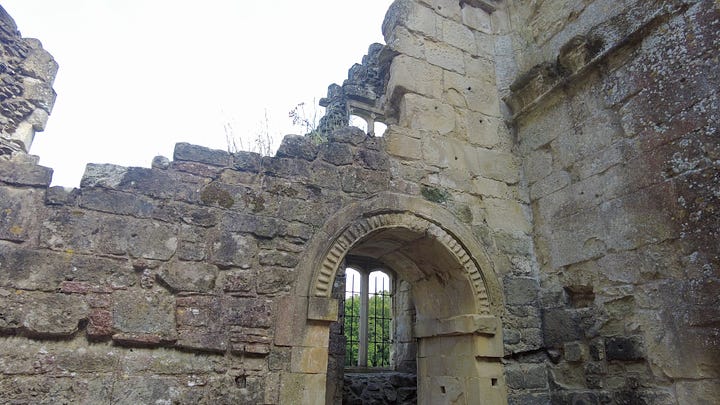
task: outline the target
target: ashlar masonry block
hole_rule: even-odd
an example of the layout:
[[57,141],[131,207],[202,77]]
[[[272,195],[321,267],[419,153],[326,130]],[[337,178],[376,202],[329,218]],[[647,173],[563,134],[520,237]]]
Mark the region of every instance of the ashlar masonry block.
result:
[[390,99],[397,99],[405,93],[414,93],[428,97],[439,99],[442,95],[442,87],[443,71],[440,67],[434,66],[427,62],[403,55],[399,55],[393,59],[390,69],[390,80],[389,80],[386,93]]
[[435,131],[442,135],[452,132],[456,127],[456,114],[453,107],[436,99],[431,99],[414,94],[406,94],[401,101],[401,108],[400,125],[408,127],[412,129],[421,129],[431,131]]

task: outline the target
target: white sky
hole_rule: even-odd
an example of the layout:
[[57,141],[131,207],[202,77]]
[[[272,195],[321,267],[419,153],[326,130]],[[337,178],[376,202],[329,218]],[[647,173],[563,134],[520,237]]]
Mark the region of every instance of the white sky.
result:
[[54,86],[58,97],[46,130],[37,134],[31,152],[40,156],[42,165],[55,169],[53,185],[77,186],[88,162],[148,167],[154,155],[171,157],[175,142],[187,142],[219,149],[227,149],[224,124],[230,123],[236,137],[242,138],[245,149],[250,149],[254,138],[264,125],[265,110],[269,119],[269,131],[277,145],[284,134],[302,132],[293,127],[287,113],[297,104],[304,101],[309,115],[332,82],[341,84],[353,63],[359,63],[372,42],[382,42],[381,23],[392,0],[365,0],[361,2],[341,0],[273,1],[209,0],[202,1],[171,0],[3,0],[1,4],[15,20],[23,36],[38,38],[61,65]]

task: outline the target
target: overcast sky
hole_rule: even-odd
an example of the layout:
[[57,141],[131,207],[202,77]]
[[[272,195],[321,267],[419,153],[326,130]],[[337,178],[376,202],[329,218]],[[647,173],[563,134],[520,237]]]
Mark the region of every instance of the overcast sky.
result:
[[42,165],[55,169],[53,185],[78,186],[86,163],[112,163],[128,166],[148,166],[155,155],[171,157],[175,142],[188,142],[219,149],[228,149],[224,127],[229,122],[236,137],[242,137],[245,149],[252,148],[252,139],[264,127],[266,110],[270,133],[278,144],[282,134],[300,131],[292,128],[288,113],[297,103],[305,102],[307,114],[313,113],[312,103],[325,95],[327,86],[333,82],[342,83],[353,63],[359,63],[371,42],[382,42],[381,23],[392,0],[367,0],[352,2],[343,0],[273,1],[209,0],[201,1],[168,0],[2,0],[2,5],[15,20],[23,36],[38,38],[61,65],[54,86],[58,97],[46,130],[37,134],[31,152],[40,156]]

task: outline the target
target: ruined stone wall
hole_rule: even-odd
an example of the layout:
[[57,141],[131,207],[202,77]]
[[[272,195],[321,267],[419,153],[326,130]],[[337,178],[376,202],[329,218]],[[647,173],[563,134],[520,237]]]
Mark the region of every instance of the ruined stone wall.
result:
[[534,221],[533,231],[540,270],[544,346],[548,355],[530,375],[523,370],[506,369],[510,391],[523,391],[529,378],[538,378],[537,393],[519,396],[517,403],[618,403],[679,404],[715,403],[720,393],[720,325],[718,321],[719,254],[718,123],[718,68],[720,12],[717,2],[709,1],[566,1],[514,2],[514,31],[507,36],[519,48],[515,60],[519,75],[507,100],[514,108],[519,153],[523,158]]
[[[423,193],[450,207],[460,220],[468,224],[482,243],[494,265],[494,272],[502,284],[505,298],[502,313],[504,346],[503,351],[507,363],[532,369],[534,358],[521,357],[519,353],[536,353],[543,346],[538,298],[537,268],[534,261],[528,193],[522,182],[519,157],[514,154],[514,140],[506,122],[500,97],[504,72],[500,71],[503,61],[498,60],[496,48],[501,45],[509,24],[507,11],[502,2],[466,1],[396,1],[391,7],[383,27],[388,47],[399,54],[393,58],[386,95],[390,117],[395,108],[397,125],[391,125],[385,135],[388,153],[400,160],[403,177],[420,180]],[[523,380],[523,387],[537,387],[537,380]],[[482,399],[471,398],[469,404]]]
[[58,67],[51,55],[43,49],[41,43],[37,39],[22,38],[14,21],[0,5],[0,78],[0,156],[8,157],[19,152],[28,153],[36,131],[43,131],[55,101],[55,93],[52,86]]
[[[338,309],[331,285],[345,254],[364,255],[387,265],[402,279],[403,294],[413,295],[415,325],[403,329],[402,344],[416,339],[419,403],[649,403],[712,403],[718,396],[718,200],[717,179],[718,5],[711,1],[565,1],[399,0],[392,4],[382,29],[388,46],[372,50],[385,89],[364,100],[389,126],[383,139],[348,128],[330,134],[328,141],[317,145],[310,137],[288,136],[274,158],[241,152],[234,154],[178,143],[173,160],[157,157],[149,169],[89,164],[79,189],[48,188],[52,172],[17,150],[0,167],[0,402],[62,403],[322,403],[339,399],[342,352],[329,341]],[[347,382],[355,394],[394,396],[394,383],[368,377],[366,383]],[[17,39],[4,33],[3,44]]]
[[[79,189],[68,191],[56,187],[47,189],[50,178],[48,169],[0,161],[4,212],[0,246],[2,318],[2,403],[32,398],[35,403],[81,402],[90,403],[146,403],[160,400],[187,403],[278,403],[281,373],[292,368],[291,348],[277,343],[275,325],[289,329],[292,322],[278,320],[279,297],[288,295],[297,276],[293,269],[308,240],[329,215],[345,203],[389,187],[388,158],[378,150],[378,142],[357,130],[346,130],[321,147],[302,137],[286,138],[277,156],[265,158],[247,152],[234,155],[178,143],[173,163],[157,158],[152,168],[127,168],[110,165],[89,165]],[[327,357],[313,360],[327,365]]]

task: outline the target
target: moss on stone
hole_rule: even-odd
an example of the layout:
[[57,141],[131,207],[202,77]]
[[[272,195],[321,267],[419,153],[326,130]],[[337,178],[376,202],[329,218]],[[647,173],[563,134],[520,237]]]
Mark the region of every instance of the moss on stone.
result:
[[429,201],[439,203],[443,203],[447,202],[450,198],[450,194],[445,190],[433,187],[423,186],[421,190],[421,193],[424,198]]
[[229,208],[233,206],[235,202],[234,200],[228,191],[221,188],[215,183],[211,183],[204,188],[201,192],[200,198],[202,202],[209,205],[216,203],[222,207]]

